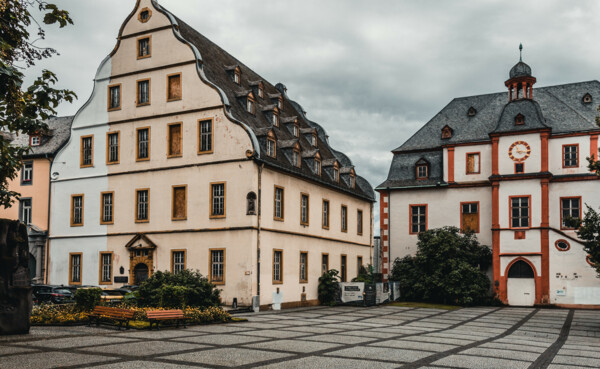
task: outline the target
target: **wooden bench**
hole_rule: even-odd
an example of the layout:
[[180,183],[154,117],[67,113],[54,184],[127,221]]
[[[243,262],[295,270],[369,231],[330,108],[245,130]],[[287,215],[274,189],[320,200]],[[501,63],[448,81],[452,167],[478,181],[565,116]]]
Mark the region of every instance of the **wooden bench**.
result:
[[147,311],[147,317],[150,323],[150,327],[151,331],[154,323],[159,331],[160,329],[159,325],[160,321],[175,320],[177,321],[177,329],[182,321],[184,328],[186,328],[185,318],[182,310],[157,310],[155,311]]
[[91,326],[92,321],[95,320],[96,322],[96,326],[99,326],[102,318],[106,318],[115,321],[119,323],[119,331],[124,324],[127,330],[129,327],[129,321],[133,319],[134,314],[134,310],[122,309],[117,308],[102,306],[96,306],[92,312],[89,316],[89,321],[88,326]]

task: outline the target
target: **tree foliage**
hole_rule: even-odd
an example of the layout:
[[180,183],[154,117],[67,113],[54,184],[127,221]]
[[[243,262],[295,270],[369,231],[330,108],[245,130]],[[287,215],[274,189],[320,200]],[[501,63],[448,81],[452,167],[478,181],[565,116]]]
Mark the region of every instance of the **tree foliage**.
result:
[[136,292],[138,297],[138,305],[148,307],[174,308],[193,307],[206,308],[212,306],[219,306],[220,302],[220,290],[197,271],[184,270],[175,274],[170,272],[163,272],[159,271],[155,273],[148,279],[142,283]]
[[[30,134],[42,133],[47,128],[44,121],[50,117],[56,115],[56,107],[63,101],[72,102],[76,95],[70,90],[52,88],[57,82],[57,76],[49,70],[43,70],[30,86],[24,86],[24,71],[39,61],[57,54],[56,49],[36,46],[37,42],[45,39],[45,32],[32,13],[36,9],[44,15],[43,22],[46,26],[56,24],[61,28],[73,23],[67,11],[60,9],[55,5],[42,0],[0,0],[0,164],[0,206],[8,207],[20,195],[8,189],[8,182],[15,178],[22,164],[22,156],[28,153],[29,148],[10,146],[10,136],[21,133]],[[37,32],[33,37],[29,31],[34,24]]]
[[326,272],[319,278],[318,291],[318,298],[322,305],[328,305],[332,306],[336,304],[338,298],[339,292],[339,271],[333,269]]
[[418,250],[415,256],[407,256],[401,259],[396,259],[393,266],[391,280],[400,282],[400,288],[403,298],[407,300],[449,304],[468,305],[479,304],[488,302],[490,298],[490,281],[486,274],[486,270],[491,266],[492,254],[488,246],[481,245],[472,233],[462,234],[455,226],[429,230],[419,234],[417,246]]

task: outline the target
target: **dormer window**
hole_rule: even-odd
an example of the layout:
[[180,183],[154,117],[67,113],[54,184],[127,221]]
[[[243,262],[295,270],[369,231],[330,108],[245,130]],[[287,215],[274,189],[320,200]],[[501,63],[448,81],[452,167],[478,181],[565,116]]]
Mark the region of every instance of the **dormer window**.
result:
[[416,178],[417,180],[421,180],[428,179],[429,175],[429,165],[426,160],[422,159],[416,163]]
[[524,125],[525,123],[525,118],[522,114],[518,114],[515,118],[515,125]]
[[592,96],[588,93],[587,93],[583,96],[582,101],[584,104],[588,104],[592,103]]
[[264,96],[264,90],[262,82],[260,84],[259,82],[258,89],[258,93],[257,91],[258,97],[263,98]]
[[334,181],[338,183],[339,183],[339,166],[337,162],[334,164],[333,173]]
[[268,156],[275,158],[276,156],[276,141],[272,138],[268,137],[266,143],[266,151]]
[[297,167],[301,167],[300,155],[300,151],[298,147],[297,147],[293,149],[292,154],[292,162],[293,166]]
[[356,177],[354,172],[351,172],[350,175],[350,187],[354,189],[356,185]]
[[41,137],[38,135],[33,135],[31,136],[30,137],[30,146],[34,147],[35,146],[40,146],[41,142]]
[[315,133],[313,133],[310,137],[310,142],[312,146],[317,146],[317,137]]
[[320,175],[321,175],[321,160],[319,156],[317,155],[314,160],[314,167],[313,169],[315,174]]
[[236,84],[240,85],[241,83],[241,71],[239,67],[235,67],[234,71],[233,72],[233,80]]
[[296,122],[293,126],[293,134],[295,137],[299,137],[299,127],[297,123]]
[[279,125],[279,117],[277,113],[276,115],[275,111],[272,115],[272,122],[273,126],[274,126],[278,127]]
[[251,93],[247,96],[246,103],[246,110],[251,114],[255,114],[255,102],[253,97]]
[[471,107],[469,108],[467,113],[468,117],[472,117],[476,115],[477,114],[477,110],[473,107]]
[[453,131],[451,127],[447,125],[442,128],[442,136],[441,134],[442,139],[450,139],[453,135]]
[[280,111],[283,111],[283,99],[280,95],[279,99],[278,97],[277,106]]

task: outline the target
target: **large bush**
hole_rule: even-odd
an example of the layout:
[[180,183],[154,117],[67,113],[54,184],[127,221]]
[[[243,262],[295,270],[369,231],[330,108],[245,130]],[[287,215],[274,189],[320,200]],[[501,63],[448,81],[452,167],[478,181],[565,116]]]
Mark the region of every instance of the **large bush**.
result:
[[404,299],[409,300],[449,304],[468,305],[487,303],[490,299],[490,281],[485,272],[492,263],[492,253],[488,246],[480,245],[477,239],[472,233],[461,234],[457,227],[445,227],[438,229],[433,229],[419,234],[417,246],[418,250],[415,256],[407,256],[402,259],[396,259],[393,266],[391,280],[400,282],[401,293]]
[[339,271],[333,269],[326,272],[319,278],[318,291],[318,298],[322,305],[328,305],[332,306],[336,304],[339,293]]
[[98,288],[85,288],[83,289],[77,289],[75,293],[74,298],[77,308],[83,311],[88,311],[93,310],[95,306],[100,305],[102,292],[102,289]]
[[188,306],[193,307],[206,308],[212,306],[218,306],[220,303],[220,291],[211,283],[197,271],[184,270],[176,274],[168,272],[156,272],[148,279],[142,283],[137,291],[138,301],[138,306],[147,307],[182,308]]

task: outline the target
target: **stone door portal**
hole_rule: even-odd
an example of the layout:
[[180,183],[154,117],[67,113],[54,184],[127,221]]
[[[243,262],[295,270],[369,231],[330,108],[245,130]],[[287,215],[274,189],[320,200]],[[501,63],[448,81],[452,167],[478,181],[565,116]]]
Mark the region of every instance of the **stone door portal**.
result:
[[148,266],[144,263],[140,263],[136,265],[134,269],[135,285],[139,285],[143,282],[149,278],[149,270]]
[[507,287],[508,304],[512,306],[533,306],[535,303],[535,285],[534,272],[530,265],[523,260],[519,260],[512,265],[508,272]]

